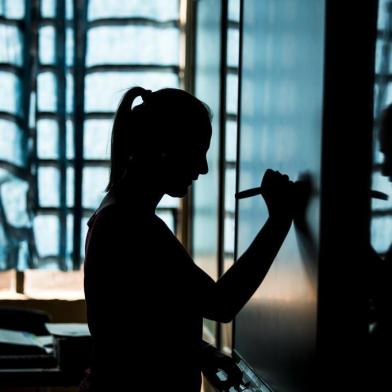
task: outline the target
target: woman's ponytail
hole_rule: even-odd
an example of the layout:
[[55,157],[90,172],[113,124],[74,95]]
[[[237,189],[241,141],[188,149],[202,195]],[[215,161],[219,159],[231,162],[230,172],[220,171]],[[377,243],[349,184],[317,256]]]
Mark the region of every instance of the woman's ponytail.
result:
[[108,191],[114,188],[114,187],[124,175],[128,165],[130,151],[129,150],[129,146],[130,128],[136,126],[136,121],[132,121],[132,106],[136,97],[142,97],[151,92],[141,87],[135,87],[128,90],[123,96],[116,112],[113,123],[111,141],[111,164],[109,182],[105,190]]

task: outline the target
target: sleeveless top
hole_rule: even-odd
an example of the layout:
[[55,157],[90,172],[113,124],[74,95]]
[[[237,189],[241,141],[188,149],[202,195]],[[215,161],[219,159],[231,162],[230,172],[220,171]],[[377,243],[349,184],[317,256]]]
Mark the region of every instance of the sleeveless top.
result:
[[154,215],[147,218],[135,208],[130,208],[118,202],[108,194],[88,222],[89,227],[85,247],[84,281],[88,323],[93,340],[93,350],[91,362],[91,391],[106,390],[135,391],[139,388],[149,390],[165,390],[187,392],[199,392],[201,383],[200,361],[202,334],[203,299],[205,295],[203,289],[204,273],[195,264],[185,249],[161,219]]

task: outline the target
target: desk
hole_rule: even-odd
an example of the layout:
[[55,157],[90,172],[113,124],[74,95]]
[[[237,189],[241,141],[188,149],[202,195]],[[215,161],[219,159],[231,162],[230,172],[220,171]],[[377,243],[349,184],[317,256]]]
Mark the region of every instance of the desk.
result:
[[65,338],[55,338],[55,349],[53,355],[43,355],[15,356],[6,362],[7,358],[3,356],[3,362],[0,358],[0,389],[3,387],[63,387],[78,386],[83,378],[85,371],[89,364],[91,348],[91,337]]

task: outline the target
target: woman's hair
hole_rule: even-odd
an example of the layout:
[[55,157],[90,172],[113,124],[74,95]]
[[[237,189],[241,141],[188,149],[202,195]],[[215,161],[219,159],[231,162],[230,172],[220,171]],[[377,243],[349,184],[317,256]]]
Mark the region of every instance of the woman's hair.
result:
[[[140,87],[135,87],[128,90],[123,96],[114,118],[111,140],[111,162],[109,182],[105,190],[109,191],[115,188],[127,172],[131,159],[135,159],[146,154],[160,153],[178,149],[184,146],[186,141],[194,141],[206,139],[206,130],[211,131],[210,125],[211,113],[208,106],[189,93],[179,89],[167,88],[153,92]],[[141,104],[134,106],[134,100],[139,97],[143,100]]]

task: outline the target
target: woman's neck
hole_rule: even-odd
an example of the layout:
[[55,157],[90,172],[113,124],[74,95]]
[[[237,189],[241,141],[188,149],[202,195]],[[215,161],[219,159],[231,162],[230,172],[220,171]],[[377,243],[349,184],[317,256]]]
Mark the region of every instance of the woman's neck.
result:
[[118,202],[124,205],[127,209],[131,209],[136,211],[142,214],[154,215],[157,207],[164,194],[163,192],[154,188],[150,186],[142,186],[135,184],[129,184],[129,182],[126,186],[122,186],[117,189],[113,191],[109,191],[109,194],[113,196],[116,200]]

